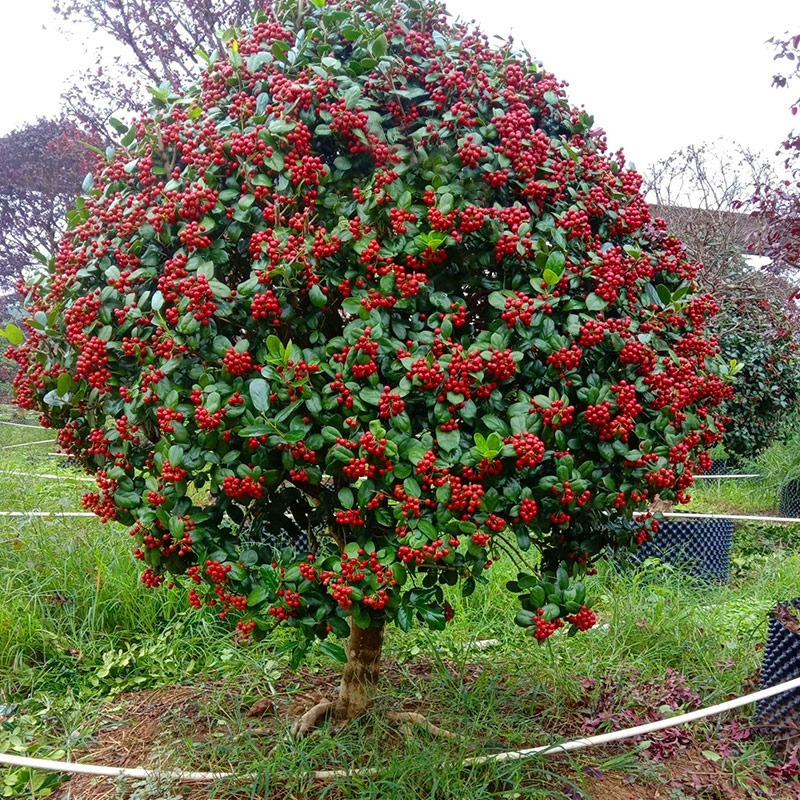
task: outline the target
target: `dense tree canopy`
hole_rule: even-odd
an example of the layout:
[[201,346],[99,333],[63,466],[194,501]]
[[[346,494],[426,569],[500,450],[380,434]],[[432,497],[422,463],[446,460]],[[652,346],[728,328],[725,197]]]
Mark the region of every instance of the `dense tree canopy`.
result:
[[57,243],[65,229],[65,212],[77,193],[86,174],[93,168],[95,156],[87,146],[87,137],[73,123],[63,120],[40,120],[0,137],[0,281],[7,287],[38,262],[33,253],[38,252],[44,259],[55,253]]
[[495,48],[469,26],[448,24],[440,6],[418,0],[327,3],[318,2],[262,13],[249,33],[230,35],[227,52],[184,92],[158,91],[152,111],[132,126],[78,202],[50,274],[30,287],[25,342],[16,347],[18,402],[58,430],[58,443],[98,478],[85,506],[130,527],[148,586],[162,583],[165,572],[186,573],[191,605],[209,604],[259,635],[281,622],[298,630],[301,651],[313,638],[352,632],[346,678],[368,683],[385,621],[442,628],[452,612],[441,587],[459,583],[470,594],[496,558],[509,557],[519,566],[520,623],[542,641],[565,623],[582,630],[594,622],[580,577],[605,549],[647,536],[629,520],[655,497],[682,500],[719,435],[713,408],[729,391],[716,372],[716,346],[702,333],[714,301],[691,292],[695,270],[678,242],[652,221],[636,174],[606,148],[589,115],[570,106],[557,79],[507,45]]
[[722,442],[729,455],[739,458],[754,457],[787,431],[797,416],[800,397],[800,353],[797,319],[787,311],[787,303],[756,296],[732,298],[721,304],[720,314],[713,321],[713,330],[717,333],[722,355],[733,372],[733,395],[725,401],[726,428]]

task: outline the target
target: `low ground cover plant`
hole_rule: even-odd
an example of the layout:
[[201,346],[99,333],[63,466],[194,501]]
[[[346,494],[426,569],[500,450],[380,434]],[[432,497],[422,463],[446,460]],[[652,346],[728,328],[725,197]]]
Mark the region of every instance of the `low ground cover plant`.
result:
[[[655,497],[681,502],[721,435],[714,407],[729,394],[705,326],[715,303],[692,292],[694,271],[678,242],[650,217],[637,174],[606,147],[590,116],[570,106],[557,79],[507,44],[496,49],[469,26],[451,24],[435,2],[275,4],[247,33],[229,31],[227,56],[210,62],[196,84],[179,92],[159,87],[151,113],[128,128],[87,180],[50,271],[27,286],[25,336],[13,328],[17,402],[58,432],[58,445],[96,477],[98,488],[83,501],[103,519],[129,526],[148,587],[182,580],[190,604],[236,620],[241,636],[263,637],[280,623],[297,632],[296,664],[315,639],[346,664],[335,714],[346,719],[366,709],[374,697],[386,622],[442,630],[454,612],[444,588],[457,584],[470,596],[498,558],[511,558],[519,573],[506,587],[522,601],[515,620],[541,642],[562,627],[585,631],[596,622],[582,577],[607,547],[623,547],[647,538],[647,524],[629,524]],[[350,638],[346,653],[329,635]]]

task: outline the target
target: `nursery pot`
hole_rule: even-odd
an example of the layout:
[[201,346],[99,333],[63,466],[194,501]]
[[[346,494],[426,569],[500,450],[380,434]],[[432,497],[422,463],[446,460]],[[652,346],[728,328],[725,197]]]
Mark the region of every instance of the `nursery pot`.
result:
[[[800,677],[800,616],[791,610],[800,611],[800,598],[788,602],[778,604],[769,616],[767,638],[759,680],[759,689],[765,688]],[[758,701],[756,705],[755,720],[761,734],[773,740],[788,742],[800,738],[800,689],[796,689]]]
[[796,517],[800,518],[800,479],[791,479],[784,482],[781,488],[779,506],[779,515],[787,517]]
[[692,576],[708,581],[723,582],[728,580],[733,532],[733,521],[724,519],[704,518],[696,519],[661,521],[657,532],[652,539],[641,546],[632,554],[634,563],[639,564],[647,558],[654,557],[678,567]]
[[730,474],[730,465],[728,459],[713,459],[710,468],[703,474],[710,476],[725,475]]

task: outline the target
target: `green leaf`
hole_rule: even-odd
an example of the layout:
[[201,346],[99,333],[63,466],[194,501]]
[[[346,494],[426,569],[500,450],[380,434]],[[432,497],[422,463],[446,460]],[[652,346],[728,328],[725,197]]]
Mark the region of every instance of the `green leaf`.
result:
[[345,106],[349,109],[355,108],[361,98],[361,88],[357,85],[352,85],[344,93]]
[[607,301],[594,293],[590,293],[586,298],[586,308],[591,311],[599,311],[604,309],[608,306]]
[[386,37],[382,32],[371,42],[371,52],[376,58],[380,58],[386,54],[388,50],[388,41]]
[[17,326],[13,324],[10,324],[5,327],[4,334],[5,337],[12,345],[17,346],[21,345],[24,341],[24,335],[21,329]]
[[549,622],[555,619],[560,615],[561,611],[560,606],[554,603],[547,603],[543,608],[545,621]]
[[262,378],[256,378],[250,382],[249,389],[249,393],[255,409],[260,412],[266,411],[269,407],[269,400],[270,390],[268,382]]
[[255,425],[246,426],[240,429],[238,433],[242,437],[258,437],[276,433],[275,425],[259,424],[253,424]]
[[443,609],[438,607],[421,606],[416,609],[428,627],[434,630],[444,630],[446,626],[446,622]]
[[169,447],[168,458],[172,466],[179,466],[183,463],[185,451],[182,445],[176,444]]
[[[347,663],[347,654],[343,647],[329,640],[325,640],[320,643],[320,652],[340,663]],[[316,6],[319,1],[324,5],[325,0],[312,0]]]
[[399,628],[403,631],[409,631],[413,625],[413,610],[407,606],[401,606],[397,612],[396,621]]
[[550,286],[558,284],[560,280],[560,276],[551,270],[546,268],[543,273],[543,278],[546,284]]
[[369,628],[372,621],[370,615],[362,606],[355,602],[350,609],[350,614],[354,622],[359,628],[364,629]]
[[284,346],[278,337],[274,335],[268,335],[266,342],[267,349],[270,355],[274,357],[282,360],[284,355]]
[[257,585],[249,594],[247,597],[247,603],[248,607],[256,606],[262,602],[267,598],[268,592],[267,588],[262,585]]
[[436,435],[437,442],[442,449],[446,451],[452,451],[459,447],[460,440],[460,430],[447,431],[443,431],[437,428]]
[[137,492],[131,491],[118,491],[114,493],[114,503],[119,507],[128,509],[138,507],[141,503],[141,497]]
[[421,489],[419,483],[413,477],[409,477],[404,480],[403,488],[407,495],[413,498],[419,498],[421,495]]
[[65,372],[59,375],[56,386],[58,397],[64,397],[68,393],[72,385],[72,380],[69,374]]
[[659,284],[656,288],[657,293],[659,298],[664,306],[668,306],[672,301],[672,294],[668,287],[663,284]]
[[321,308],[325,306],[327,302],[327,298],[326,296],[318,284],[313,284],[309,290],[309,298],[312,304],[316,307]]
[[209,285],[215,297],[224,298],[228,298],[231,294],[231,289],[225,284],[217,280],[211,279],[213,280],[209,280]]
[[529,627],[534,624],[535,614],[531,611],[522,609],[516,613],[514,620],[515,624],[521,627]]
[[408,577],[408,573],[405,565],[401,562],[396,562],[391,565],[391,573],[398,586],[401,587],[406,583]]
[[290,49],[290,45],[284,40],[279,40],[274,42],[271,48],[271,52],[276,60],[284,62],[287,60],[287,55]]
[[550,253],[545,264],[545,270],[549,270],[556,274],[560,277],[563,273],[565,265],[565,254],[559,250],[552,250]]
[[345,312],[352,315],[357,316],[359,315],[363,307],[359,298],[355,297],[347,297],[342,303],[342,307]]

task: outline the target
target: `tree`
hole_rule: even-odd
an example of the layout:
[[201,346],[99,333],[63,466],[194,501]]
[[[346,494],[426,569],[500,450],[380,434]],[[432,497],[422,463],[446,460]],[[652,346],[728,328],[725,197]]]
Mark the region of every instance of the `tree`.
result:
[[[766,187],[756,195],[757,211],[764,223],[759,243],[760,250],[771,258],[774,271],[779,272],[789,269],[796,269],[800,261],[800,131],[790,131],[782,146],[785,156],[786,176],[783,181]],[[781,88],[791,87],[800,75],[800,33],[792,34],[787,33],[780,37],[773,37],[770,41],[775,49],[775,60],[788,62],[790,67],[787,73],[776,73],[773,78],[773,86]],[[793,101],[790,106],[791,113],[795,116],[800,108],[800,98]]]
[[72,123],[63,119],[57,120],[41,119],[0,138],[0,280],[7,288],[26,272],[39,263],[33,254],[38,251],[44,258],[54,254],[57,243],[65,229],[65,212],[79,190],[83,180],[95,163],[95,156],[87,145],[87,137]]
[[751,294],[763,293],[765,297],[771,297],[774,289],[759,271],[748,268],[744,257],[759,234],[759,219],[750,213],[753,209],[753,196],[776,184],[775,173],[770,164],[758,154],[736,143],[717,140],[679,149],[650,167],[644,175],[644,193],[655,204],[654,213],[666,219],[670,230],[683,242],[691,259],[703,264],[697,278],[701,290],[712,293],[718,302]]
[[129,115],[146,107],[149,95],[145,89],[167,83],[176,89],[195,77],[203,59],[224,49],[218,31],[224,25],[240,26],[250,21],[253,11],[266,5],[265,0],[54,0],[54,11],[69,23],[88,23],[97,35],[113,44],[112,56],[105,56],[108,47],[98,46],[96,66],[76,81],[64,98],[72,116],[102,135],[107,135],[106,124],[109,117]]
[[[569,106],[558,80],[506,46],[494,50],[478,31],[447,23],[442,7],[423,0],[315,3],[263,13],[248,35],[231,34],[226,56],[207,66],[200,80],[179,94],[159,89],[151,114],[136,122],[80,199],[51,274],[29,286],[26,337],[14,330],[18,403],[58,430],[58,443],[97,476],[97,490],[84,503],[102,517],[131,527],[148,586],[161,584],[166,572],[186,575],[190,603],[238,619],[239,631],[259,637],[281,622],[298,632],[297,662],[314,639],[346,661],[335,712],[346,719],[369,707],[378,677],[385,625],[444,627],[452,613],[443,588],[474,592],[497,557],[511,558],[521,573],[509,586],[523,604],[516,620],[541,642],[566,623],[575,632],[595,623],[581,576],[606,549],[645,540],[650,522],[630,523],[656,494],[681,501],[720,436],[713,408],[727,393],[703,327],[714,301],[691,293],[694,270],[677,241],[651,222],[637,174],[611,155],[588,115]],[[350,636],[346,653],[328,638]]]
[[734,374],[731,383],[733,394],[724,404],[727,421],[722,443],[728,454],[735,458],[752,458],[768,447],[772,442],[788,432],[790,425],[796,420],[800,398],[800,347],[796,317],[788,312],[785,301],[755,296],[732,298],[721,304],[720,313],[714,318],[711,328],[717,335],[722,357],[731,365]]

